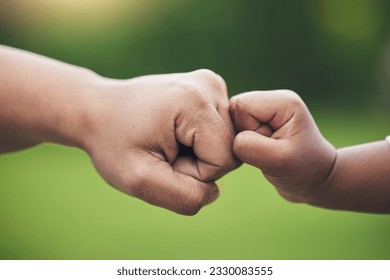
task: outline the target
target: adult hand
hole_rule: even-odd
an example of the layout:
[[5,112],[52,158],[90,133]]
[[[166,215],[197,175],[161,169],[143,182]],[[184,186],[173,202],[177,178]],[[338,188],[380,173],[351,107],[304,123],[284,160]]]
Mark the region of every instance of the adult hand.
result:
[[83,140],[83,147],[90,155],[97,169],[107,182],[122,191],[152,204],[166,208],[181,214],[192,215],[198,212],[202,206],[215,200],[219,193],[218,188],[214,181],[240,164],[232,154],[232,145],[235,134],[228,110],[229,104],[226,86],[222,78],[210,70],[200,70],[188,73],[146,76],[123,81],[107,79],[100,83],[100,89],[95,96],[92,106],[92,120],[88,131]]
[[195,214],[204,204],[212,202],[218,195],[218,189],[213,181],[239,165],[232,152],[234,132],[228,111],[228,101],[226,85],[221,77],[209,70],[200,70],[189,73],[147,76],[123,81],[103,78],[89,70],[17,49],[0,46],[0,148],[0,153],[20,149],[44,142],[53,142],[85,149],[90,155],[98,170],[107,182],[126,193],[140,198],[150,203],[184,214]]

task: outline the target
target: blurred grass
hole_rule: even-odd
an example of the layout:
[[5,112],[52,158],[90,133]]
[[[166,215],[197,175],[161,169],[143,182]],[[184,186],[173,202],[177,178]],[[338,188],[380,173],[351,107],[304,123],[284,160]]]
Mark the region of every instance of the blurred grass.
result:
[[[271,185],[265,181],[258,170],[249,166],[244,166],[220,179],[221,197],[217,202],[205,208],[195,217],[180,216],[127,196],[111,188],[99,177],[86,154],[75,149],[52,145],[43,145],[29,150],[0,156],[0,259],[7,259],[390,259],[390,216],[334,211],[288,203],[278,196]],[[390,122],[381,114],[369,112],[336,112],[328,108],[318,109],[312,111],[324,135],[337,147],[382,139],[390,132]]]

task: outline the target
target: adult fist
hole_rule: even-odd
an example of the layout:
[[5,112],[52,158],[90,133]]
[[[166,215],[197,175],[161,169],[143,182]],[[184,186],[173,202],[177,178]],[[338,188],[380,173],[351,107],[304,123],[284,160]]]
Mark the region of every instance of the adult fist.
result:
[[239,165],[232,152],[234,133],[228,110],[229,104],[226,86],[222,78],[208,69],[187,73],[145,76],[123,81],[107,79],[101,82],[96,100],[91,106],[93,113],[93,120],[84,142],[84,148],[90,155],[97,169],[107,182],[122,191],[152,204],[163,207],[178,213],[188,215],[196,214],[202,206],[216,199],[219,192],[214,181]]

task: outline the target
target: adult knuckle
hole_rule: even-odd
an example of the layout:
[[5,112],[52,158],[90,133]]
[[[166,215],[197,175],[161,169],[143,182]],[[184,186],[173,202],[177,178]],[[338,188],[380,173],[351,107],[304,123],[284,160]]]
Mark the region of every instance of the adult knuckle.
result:
[[207,97],[200,93],[196,95],[190,95],[188,99],[186,99],[190,102],[188,102],[191,107],[199,111],[199,113],[203,114],[203,117],[201,118],[208,119],[209,119],[209,113],[212,109],[212,105],[210,101],[207,98]]
[[173,82],[172,81],[170,93],[171,92],[175,93],[173,94],[178,94],[181,98],[183,95],[190,96],[195,96],[199,94],[199,91],[197,87],[190,83],[185,81],[178,80]]
[[206,96],[199,90],[200,89],[191,83],[179,81],[172,85],[172,91],[171,89],[172,96],[171,98],[176,105],[175,106],[183,109],[187,111],[188,110],[192,111],[193,109],[198,110],[208,107],[209,102]]
[[215,89],[220,93],[226,94],[227,90],[226,91],[227,87],[225,80],[218,74],[211,70],[207,69],[201,69],[196,71]]
[[302,99],[301,98],[296,92],[291,90],[285,89],[286,90],[281,90],[280,92],[284,99],[288,100],[289,102],[290,103],[298,107],[303,105],[304,104]]
[[217,74],[211,70],[209,69],[204,68],[202,69],[197,70],[194,72],[206,78],[211,79],[215,78],[215,77]]

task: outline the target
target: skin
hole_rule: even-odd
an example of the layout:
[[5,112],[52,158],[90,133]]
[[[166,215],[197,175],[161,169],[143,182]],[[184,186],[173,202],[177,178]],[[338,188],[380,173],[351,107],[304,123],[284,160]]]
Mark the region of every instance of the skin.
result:
[[288,200],[294,202],[301,202],[325,208],[368,212],[381,213],[390,213],[390,144],[385,140],[336,150],[321,134],[308,109],[302,100],[296,93],[286,90],[277,90],[273,91],[257,91],[240,94],[231,99],[230,108],[232,118],[238,133],[234,141],[233,151],[239,159],[260,169],[269,182],[273,184],[281,195]]
[[235,133],[229,114],[229,102],[225,83],[221,77],[209,70],[202,70],[186,73],[147,76],[126,80],[115,80],[102,77],[91,71],[27,52],[0,46],[0,152],[9,152],[26,148],[45,142],[51,142],[81,148],[89,154],[97,170],[109,184],[128,194],[139,198],[149,203],[186,215],[194,215],[206,204],[215,200],[218,196],[218,188],[214,181],[239,165],[239,161],[233,156],[232,147]]

